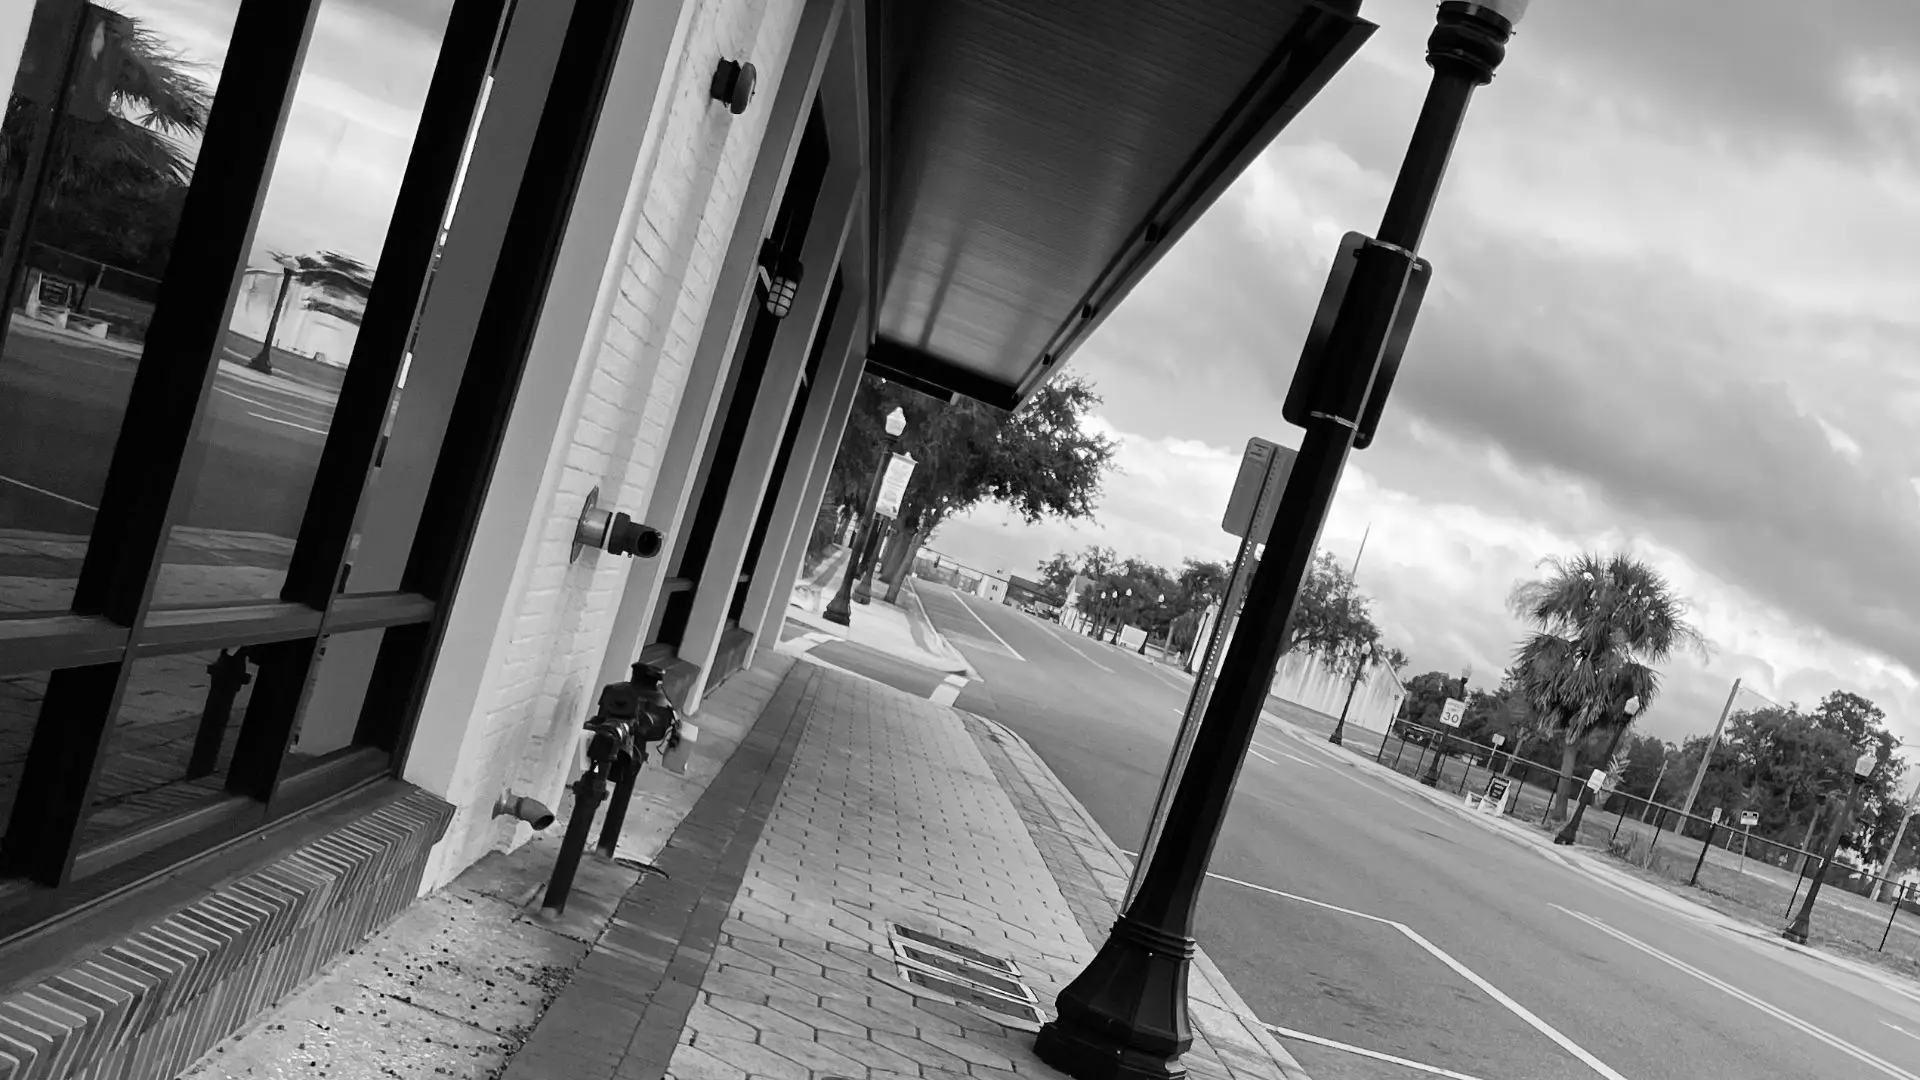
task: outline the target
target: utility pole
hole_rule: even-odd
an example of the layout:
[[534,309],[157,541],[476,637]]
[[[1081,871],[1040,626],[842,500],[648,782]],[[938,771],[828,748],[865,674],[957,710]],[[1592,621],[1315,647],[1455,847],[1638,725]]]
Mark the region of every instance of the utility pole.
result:
[[1741,678],[1736,678],[1707,746],[1682,808],[1682,823],[1680,827],[1684,829],[1685,818],[1691,814],[1716,750],[1721,740],[1724,727],[1741,684]]

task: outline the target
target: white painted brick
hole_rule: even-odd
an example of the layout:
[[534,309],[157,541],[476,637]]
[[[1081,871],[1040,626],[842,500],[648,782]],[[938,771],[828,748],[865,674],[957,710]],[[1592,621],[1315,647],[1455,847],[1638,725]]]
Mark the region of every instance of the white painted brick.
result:
[[[510,602],[511,633],[499,656],[499,684],[481,700],[453,787],[466,800],[435,857],[434,880],[443,882],[476,858],[525,834],[488,818],[485,805],[506,785],[554,801],[572,774],[578,729],[599,691],[593,684],[631,564],[591,553],[570,566],[567,558],[582,496],[599,484],[604,504],[631,511],[645,499],[672,428],[701,328],[710,315],[732,319],[732,297],[716,304],[713,283],[739,217],[741,199],[764,133],[768,107],[731,118],[709,100],[706,81],[721,56],[747,56],[761,72],[760,102],[774,100],[803,0],[698,0],[683,51],[672,60],[653,170],[634,218],[631,242],[616,264],[617,289],[599,341],[582,350],[555,350],[551,362],[574,356],[592,367],[575,425],[556,442],[560,475],[552,504],[522,555],[526,585]],[[548,363],[528,377],[570,381],[573,375]]]

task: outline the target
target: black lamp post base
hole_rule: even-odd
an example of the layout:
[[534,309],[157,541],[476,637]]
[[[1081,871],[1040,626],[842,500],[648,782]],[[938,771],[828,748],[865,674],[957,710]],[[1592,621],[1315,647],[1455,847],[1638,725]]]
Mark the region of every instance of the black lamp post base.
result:
[[850,626],[850,610],[839,606],[829,606],[823,613],[823,618],[830,622],[843,626]]
[[1182,1080],[1188,1073],[1181,1059],[1193,1042],[1187,1006],[1190,963],[1197,947],[1192,939],[1172,935],[1123,916],[1088,967],[1057,998],[1059,1017],[1043,1027],[1034,1046],[1037,1055],[1049,1065],[1078,1080]]
[[1809,929],[1797,921],[1780,932],[1782,938],[1794,943],[1803,945],[1807,944],[1809,937]]

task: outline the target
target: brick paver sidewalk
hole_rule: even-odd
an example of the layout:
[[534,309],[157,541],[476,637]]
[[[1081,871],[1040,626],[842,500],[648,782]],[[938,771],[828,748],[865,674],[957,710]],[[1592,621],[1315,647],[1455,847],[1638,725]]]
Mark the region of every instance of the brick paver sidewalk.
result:
[[[955,957],[1010,959],[1018,971],[997,981],[1016,995],[1022,982],[1049,1017],[1058,991],[1091,958],[1126,872],[1117,852],[1025,746],[1002,729],[863,679],[805,662],[796,664],[732,762],[655,860],[669,878],[641,880],[621,904],[610,927],[505,1071],[509,1080],[672,1076],[682,1080],[808,1077],[970,1077],[986,1080],[1057,1076],[1031,1052],[1036,1023],[961,1000],[966,988],[939,978],[941,971],[983,971]],[[1215,1080],[1303,1076],[1204,960],[1194,978],[1196,1043],[1186,1062],[1194,1075]],[[927,950],[925,935],[954,947]]]

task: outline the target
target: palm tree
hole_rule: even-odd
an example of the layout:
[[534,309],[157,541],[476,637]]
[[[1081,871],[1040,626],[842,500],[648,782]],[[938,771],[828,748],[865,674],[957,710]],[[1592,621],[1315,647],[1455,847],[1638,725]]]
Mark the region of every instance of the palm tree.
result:
[[1625,703],[1636,697],[1643,710],[1659,692],[1659,678],[1653,668],[1684,648],[1704,653],[1704,638],[1686,619],[1688,606],[1659,572],[1630,556],[1583,553],[1570,559],[1550,558],[1541,563],[1547,571],[1541,578],[1519,584],[1509,599],[1511,610],[1534,625],[1535,632],[1517,648],[1514,668],[1518,690],[1545,728],[1564,739],[1561,777],[1551,813],[1561,815],[1574,785],[1573,770],[1583,741],[1598,731],[1622,732],[1631,722]]
[[[49,22],[35,27],[39,78],[22,74],[0,120],[0,232],[18,232],[11,250],[23,249],[29,211],[33,212],[32,240],[148,275],[158,274],[171,244],[182,193],[191,181],[193,162],[190,147],[205,127],[212,94],[193,64],[137,18],[91,3],[78,29],[83,46],[71,69],[53,58],[68,46]],[[53,108],[62,78],[72,83],[66,109],[56,113]]]
[[271,355],[288,292],[295,281],[318,292],[306,300],[304,307],[334,315],[357,326],[372,286],[374,271],[356,259],[330,250],[315,256],[306,254],[291,256],[276,251],[269,253],[281,269],[281,277],[261,347],[248,366],[268,375],[273,372]]

